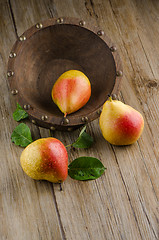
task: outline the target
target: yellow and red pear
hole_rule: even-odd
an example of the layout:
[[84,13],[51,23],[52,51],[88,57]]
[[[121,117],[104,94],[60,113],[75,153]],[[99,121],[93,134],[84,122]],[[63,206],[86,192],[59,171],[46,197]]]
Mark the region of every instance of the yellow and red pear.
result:
[[64,72],[57,80],[52,89],[52,98],[54,102],[64,114],[65,116],[78,110],[84,106],[88,101],[91,95],[91,85],[89,80],[85,74],[80,71],[76,70],[71,70]]
[[62,142],[55,138],[42,138],[35,141],[28,145],[23,151],[20,158],[21,165],[25,173],[30,177],[37,180],[46,180],[55,183],[64,181],[67,177],[68,173],[68,155],[65,147]]
[[99,122],[100,128],[104,138],[110,143],[114,145],[128,145],[133,143],[137,141],[139,138],[143,130],[144,126],[144,120],[141,114],[136,110],[130,106],[125,104],[120,101],[109,98],[105,103],[103,106],[102,112],[100,116]]

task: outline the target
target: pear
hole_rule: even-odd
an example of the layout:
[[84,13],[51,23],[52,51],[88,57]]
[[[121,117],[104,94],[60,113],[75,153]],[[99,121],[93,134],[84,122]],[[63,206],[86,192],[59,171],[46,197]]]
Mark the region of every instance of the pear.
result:
[[104,138],[110,143],[114,145],[129,145],[137,141],[142,133],[144,126],[144,120],[141,114],[133,108],[130,106],[125,104],[120,101],[116,100],[112,100],[111,97],[104,103],[102,111],[99,121],[100,128]]
[[21,155],[20,160],[22,168],[27,175],[32,178],[38,180],[46,180],[55,183],[59,183],[63,181],[67,178],[68,172],[68,155],[65,147],[62,142],[55,138],[42,138],[35,141],[28,145],[23,151]]
[[64,114],[64,116],[65,116],[78,110],[84,106],[88,101],[91,95],[91,85],[89,80],[85,74],[80,71],[76,70],[70,70],[65,72],[57,79],[57,80],[53,86],[52,91],[52,98],[54,102]]

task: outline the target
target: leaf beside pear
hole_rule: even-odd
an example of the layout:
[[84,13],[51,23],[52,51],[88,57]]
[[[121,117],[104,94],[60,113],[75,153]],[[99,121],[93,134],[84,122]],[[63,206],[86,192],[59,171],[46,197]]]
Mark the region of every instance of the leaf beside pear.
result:
[[15,111],[13,113],[13,118],[15,121],[19,121],[28,117],[28,113],[18,104],[20,103],[17,103],[17,107]]
[[68,173],[71,178],[78,180],[93,180],[99,178],[104,172],[106,168],[103,165],[99,159],[92,157],[87,157],[83,156],[85,157],[80,157],[71,162],[68,167]]
[[14,130],[11,136],[11,138],[12,142],[13,142],[17,145],[22,147],[26,147],[27,146],[32,142],[33,142],[31,135],[30,129],[29,128],[26,124],[22,123],[18,125]]
[[78,148],[87,148],[91,147],[91,146],[93,143],[93,139],[90,135],[85,132],[86,128],[86,126],[84,126],[80,133],[78,138],[77,139],[72,145],[73,147]]

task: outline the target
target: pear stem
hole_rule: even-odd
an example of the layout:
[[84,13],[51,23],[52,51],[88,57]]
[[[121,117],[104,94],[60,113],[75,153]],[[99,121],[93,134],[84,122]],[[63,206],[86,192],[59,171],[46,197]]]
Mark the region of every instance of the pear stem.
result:
[[108,94],[109,101],[112,102],[112,98],[110,94]]
[[49,137],[52,137],[51,130],[49,128]]
[[70,147],[73,145],[71,144],[67,145],[66,144],[65,148]]
[[60,191],[64,190],[62,188],[62,183],[59,183],[60,189]]
[[109,96],[109,101],[112,102],[112,98],[110,97]]

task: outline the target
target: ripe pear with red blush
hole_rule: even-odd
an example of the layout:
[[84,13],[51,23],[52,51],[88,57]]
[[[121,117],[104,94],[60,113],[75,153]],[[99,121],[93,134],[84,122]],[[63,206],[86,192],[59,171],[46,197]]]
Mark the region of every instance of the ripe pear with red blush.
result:
[[23,151],[21,155],[20,160],[22,168],[27,175],[32,178],[38,180],[46,180],[54,183],[58,183],[62,182],[67,178],[68,172],[68,155],[65,147],[62,142],[55,138],[42,138],[35,141],[28,145]]
[[65,72],[57,79],[57,80],[53,86],[52,91],[52,98],[54,102],[64,114],[64,116],[65,116],[78,110],[84,106],[88,101],[91,95],[91,85],[89,80],[85,74],[80,71],[76,70],[70,70]]
[[136,110],[130,106],[125,104],[120,101],[116,100],[112,100],[111,97],[104,103],[102,111],[99,121],[100,128],[104,138],[110,143],[114,145],[128,145],[132,144],[138,140],[141,135],[144,128],[144,120],[141,114]]

